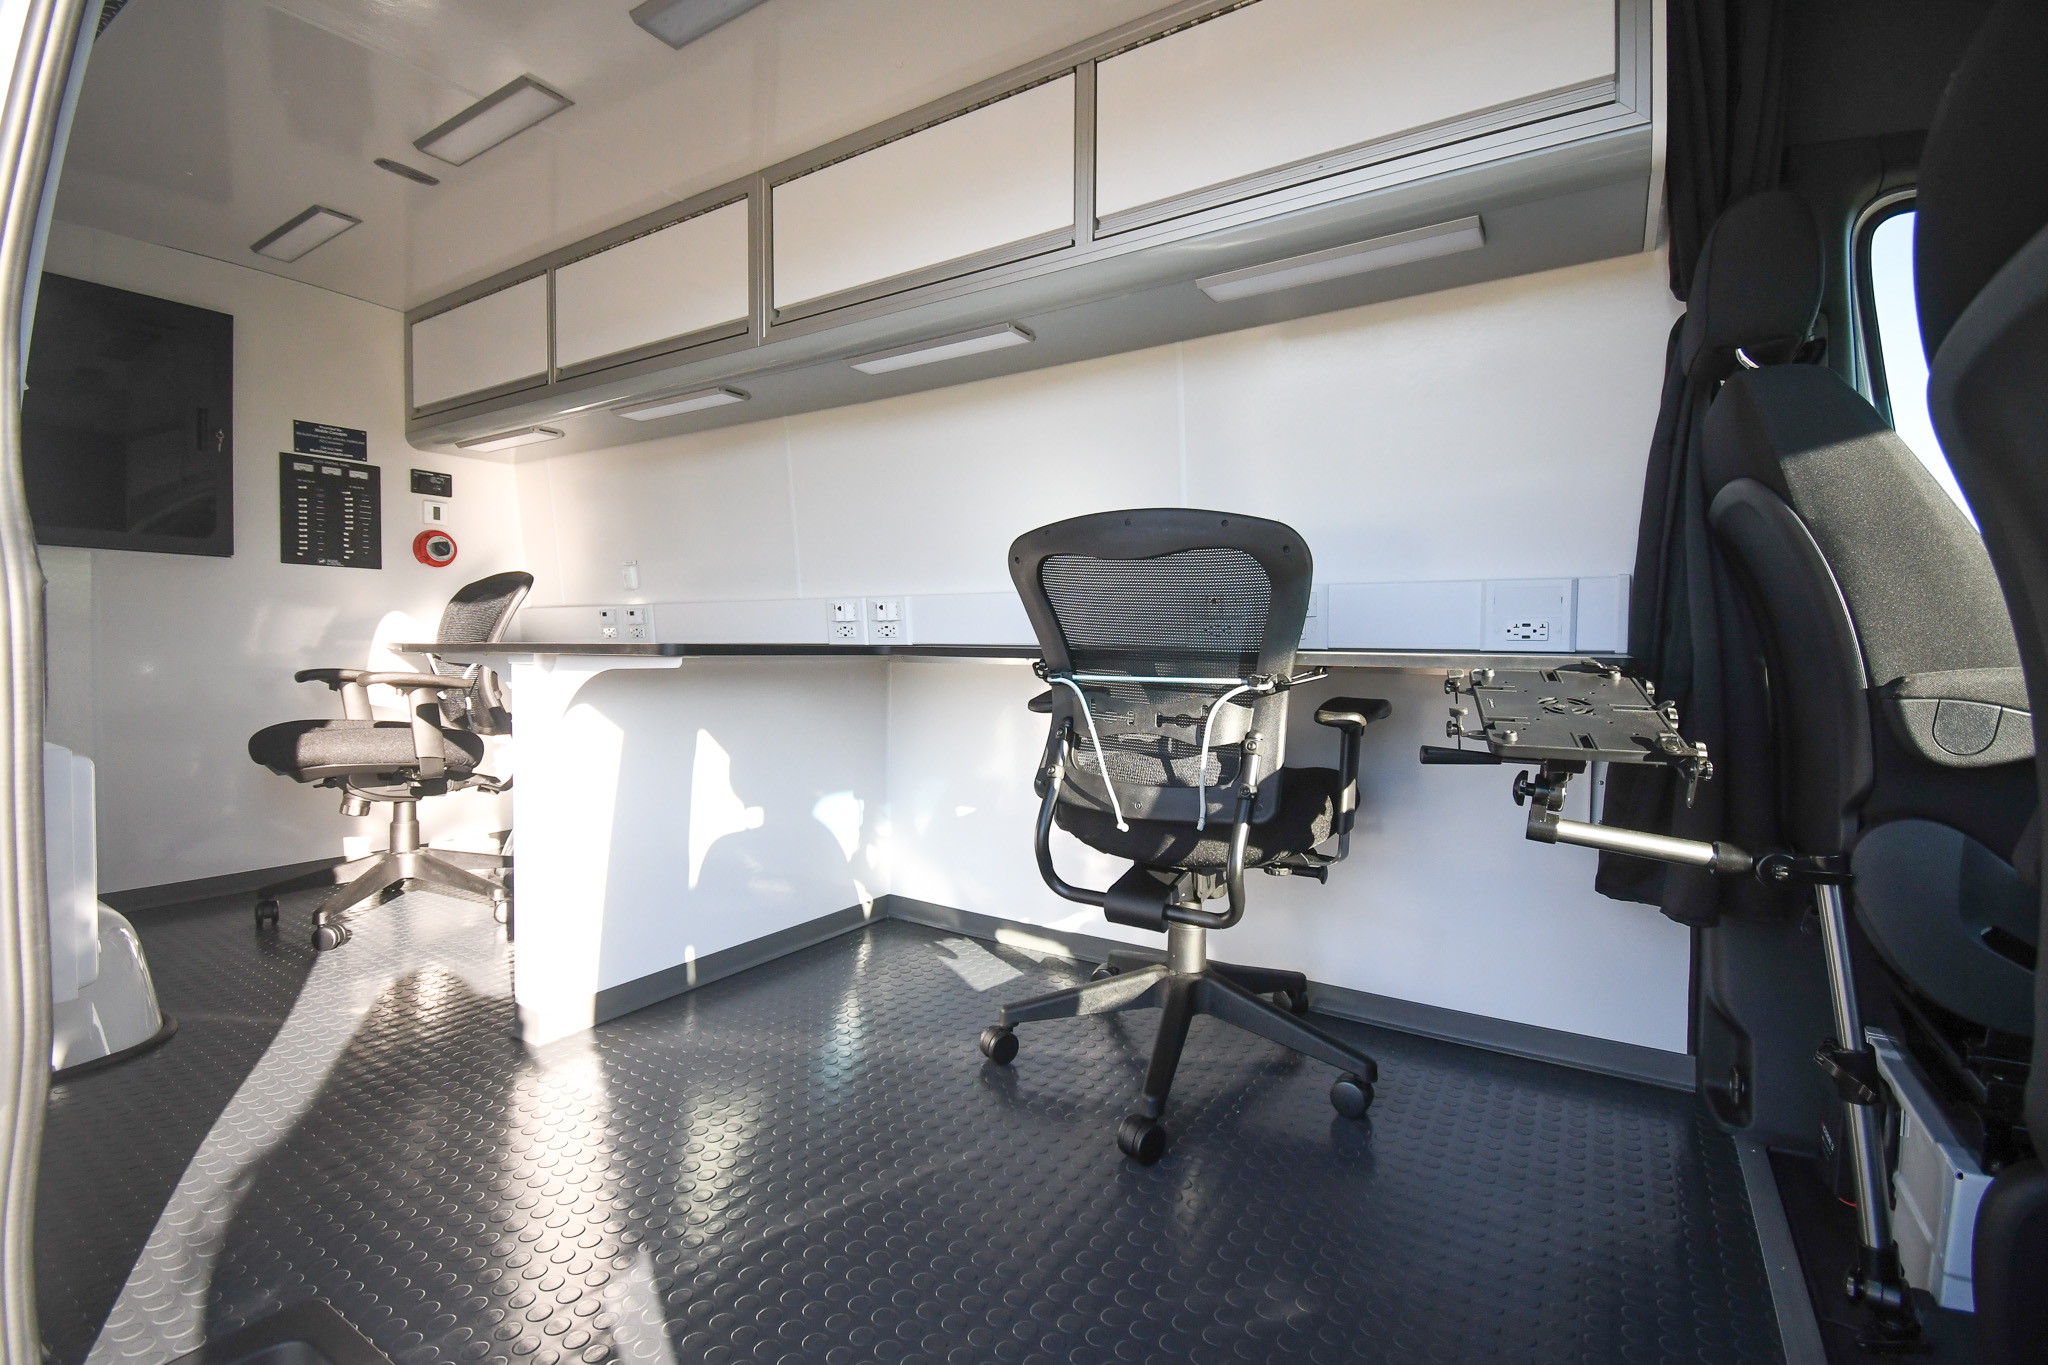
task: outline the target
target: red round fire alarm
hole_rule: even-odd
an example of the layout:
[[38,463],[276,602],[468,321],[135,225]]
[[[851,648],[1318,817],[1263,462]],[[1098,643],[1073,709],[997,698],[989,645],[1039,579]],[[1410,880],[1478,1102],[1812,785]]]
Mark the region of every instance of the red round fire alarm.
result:
[[452,563],[457,555],[457,544],[447,532],[438,530],[426,530],[417,535],[412,546],[414,555],[421,563],[434,567],[444,567]]

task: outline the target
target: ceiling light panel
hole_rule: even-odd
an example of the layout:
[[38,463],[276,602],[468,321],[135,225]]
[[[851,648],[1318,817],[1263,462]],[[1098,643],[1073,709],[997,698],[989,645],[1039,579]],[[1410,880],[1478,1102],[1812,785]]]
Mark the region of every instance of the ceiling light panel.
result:
[[677,50],[758,5],[764,0],[647,0],[630,11],[633,22]]
[[489,149],[571,106],[573,101],[530,76],[521,75],[439,126],[414,143],[416,150],[452,165],[462,165]]
[[534,426],[493,434],[456,443],[459,449],[489,452],[520,447],[560,439],[564,433],[557,429]]
[[748,401],[749,395],[744,392],[727,388],[714,388],[652,400],[614,409],[619,416],[636,421],[648,421]]
[[1196,280],[1197,286],[1214,301],[1223,302],[1293,288],[1484,247],[1485,240],[1480,217],[1468,217]]
[[285,263],[293,262],[361,222],[357,217],[317,205],[307,209],[253,244],[251,250],[257,254]]
[[856,370],[869,374],[881,374],[999,349],[1027,344],[1035,339],[1030,331],[1014,324],[1003,324],[993,327],[931,340],[855,358],[847,362]]
[[379,157],[373,161],[373,165],[412,182],[428,186],[435,186],[441,183],[438,178],[404,163],[388,158]]

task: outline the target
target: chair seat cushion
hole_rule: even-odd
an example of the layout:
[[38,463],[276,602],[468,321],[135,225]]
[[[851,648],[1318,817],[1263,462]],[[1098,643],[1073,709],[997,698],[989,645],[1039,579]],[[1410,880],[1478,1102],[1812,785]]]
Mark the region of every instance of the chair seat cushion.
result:
[[[284,722],[264,728],[251,737],[247,748],[253,760],[277,773],[306,783],[336,776],[363,776],[404,773],[416,763],[412,729],[406,722],[324,719]],[[442,728],[443,760],[450,775],[468,775],[483,758],[484,740],[474,735]]]
[[[1153,867],[1209,872],[1224,870],[1227,864],[1233,825],[1213,819],[1205,831],[1177,821],[1129,820],[1129,831],[1118,831],[1113,816],[1062,802],[1055,806],[1055,818],[1060,827],[1087,845],[1109,855]],[[1305,852],[1329,837],[1335,828],[1341,777],[1334,769],[1288,767],[1282,770],[1280,800],[1272,820],[1251,826],[1245,865],[1259,867],[1284,854]]]

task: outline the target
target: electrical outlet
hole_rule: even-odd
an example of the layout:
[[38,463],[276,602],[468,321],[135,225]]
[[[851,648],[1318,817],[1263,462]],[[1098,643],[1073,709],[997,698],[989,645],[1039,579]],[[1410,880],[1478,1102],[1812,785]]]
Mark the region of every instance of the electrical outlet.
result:
[[863,642],[863,624],[862,599],[833,599],[828,604],[828,622],[827,641],[833,644],[859,644]]
[[1485,586],[1483,621],[1483,647],[1488,650],[1509,651],[1568,651],[1573,648],[1572,624],[1575,600],[1575,580],[1488,581]]
[[600,640],[608,642],[620,639],[620,613],[618,609],[610,608],[599,608],[598,613]]
[[652,639],[650,615],[649,609],[643,606],[630,606],[623,609],[621,626],[622,638],[628,641],[644,642]]
[[867,643],[879,645],[905,644],[909,642],[909,625],[907,603],[904,598],[866,598]]

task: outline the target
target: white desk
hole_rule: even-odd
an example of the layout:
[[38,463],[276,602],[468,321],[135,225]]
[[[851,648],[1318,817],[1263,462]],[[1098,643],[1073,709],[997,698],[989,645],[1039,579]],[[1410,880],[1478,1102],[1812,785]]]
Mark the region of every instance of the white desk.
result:
[[[620,813],[615,789],[622,741],[595,708],[576,704],[591,681],[621,670],[677,669],[689,660],[750,659],[983,659],[1021,665],[1037,658],[1036,648],[1015,646],[871,646],[683,644],[505,643],[486,645],[399,645],[401,654],[433,653],[446,661],[483,663],[508,672],[514,695],[517,967],[514,992],[520,1037],[536,1046],[586,1030],[603,1015],[620,1012],[600,998],[637,978],[675,971],[681,963],[652,960],[626,968],[600,960],[607,934],[623,936],[635,927],[618,921],[645,914],[607,908],[603,870],[608,859],[624,856],[653,873],[678,868],[680,850],[670,844],[628,843],[626,855],[615,853]],[[1580,656],[1338,651],[1303,651],[1302,665],[1341,669],[1439,670],[1477,666],[1554,667]],[[758,932],[737,916],[728,933],[744,938]]]

